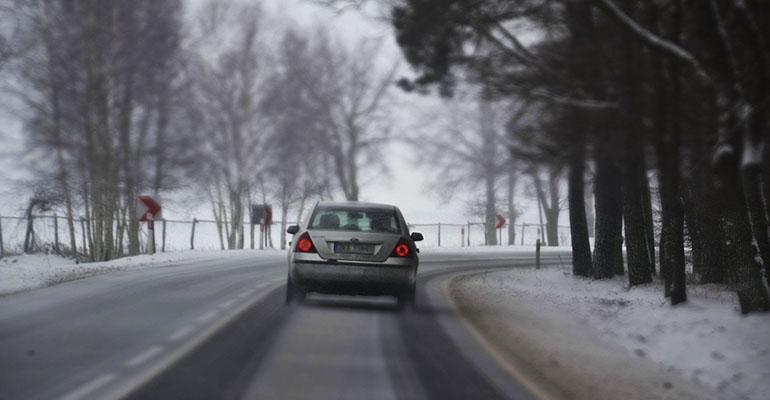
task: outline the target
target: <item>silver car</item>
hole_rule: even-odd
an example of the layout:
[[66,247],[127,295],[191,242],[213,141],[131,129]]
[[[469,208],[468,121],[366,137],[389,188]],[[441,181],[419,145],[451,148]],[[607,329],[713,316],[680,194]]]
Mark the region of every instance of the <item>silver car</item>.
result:
[[401,307],[414,305],[416,276],[419,260],[415,243],[424,237],[418,232],[410,233],[401,213],[397,207],[390,205],[356,202],[318,202],[302,225],[290,225],[286,231],[293,236],[288,256],[289,266],[286,294],[287,303],[303,300],[307,292],[359,295],[394,295]]

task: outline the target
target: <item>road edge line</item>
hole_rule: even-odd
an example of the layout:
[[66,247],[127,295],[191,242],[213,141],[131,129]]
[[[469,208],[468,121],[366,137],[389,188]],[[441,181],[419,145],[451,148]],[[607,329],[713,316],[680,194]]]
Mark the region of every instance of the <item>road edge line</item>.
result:
[[[450,283],[458,277],[467,274],[459,274],[445,280],[441,284],[440,290],[452,311],[456,316],[461,325],[467,330],[476,341],[495,361],[509,376],[521,384],[535,397],[542,400],[550,400],[555,398],[533,380],[518,367],[505,357],[501,353],[493,343],[485,337],[472,322],[467,318],[450,293]],[[477,270],[468,274],[480,273]]]
[[137,390],[200,346],[209,338],[257,303],[261,301],[274,290],[284,283],[278,282],[265,285],[257,285],[253,291],[255,295],[252,301],[247,301],[232,309],[225,311],[226,316],[219,319],[213,324],[208,325],[191,338],[160,357],[157,361],[144,368],[138,373],[110,388],[104,394],[104,398],[123,399],[129,396]]

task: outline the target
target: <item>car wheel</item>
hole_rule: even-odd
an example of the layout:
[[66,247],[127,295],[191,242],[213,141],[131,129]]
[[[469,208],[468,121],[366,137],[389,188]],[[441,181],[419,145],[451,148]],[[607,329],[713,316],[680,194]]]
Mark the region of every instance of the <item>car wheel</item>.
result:
[[305,296],[305,292],[294,280],[287,276],[286,295],[286,300],[285,300],[287,304],[295,302],[300,302],[304,300]]

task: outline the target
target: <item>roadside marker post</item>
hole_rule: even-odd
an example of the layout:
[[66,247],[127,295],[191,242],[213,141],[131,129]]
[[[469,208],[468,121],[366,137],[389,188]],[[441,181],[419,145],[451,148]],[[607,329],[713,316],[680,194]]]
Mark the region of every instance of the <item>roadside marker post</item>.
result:
[[506,220],[503,215],[499,214],[496,214],[496,222],[495,227],[497,230],[497,234],[498,238],[497,242],[498,245],[502,246],[502,229],[505,225],[507,221]]
[[471,229],[471,223],[469,220],[467,223],[467,247],[470,247],[471,245],[470,239]]
[[145,214],[145,219],[147,223],[148,229],[148,245],[147,243],[148,254],[155,254],[155,242],[154,225],[153,214],[149,212]]
[[162,218],[160,215],[161,211],[161,207],[157,201],[150,196],[143,195],[138,198],[141,206],[143,206],[145,210],[141,215],[139,222],[147,222],[148,232],[148,239],[147,250],[148,254],[155,254],[155,243],[154,220],[157,218]]
[[162,241],[161,252],[165,252],[166,238],[166,220],[164,217],[162,220]]
[[250,221],[252,225],[257,224],[259,225],[259,249],[264,250],[267,240],[266,235],[270,235],[269,227],[272,223],[272,207],[268,204],[251,204],[251,219]]
[[540,269],[540,255],[541,243],[540,239],[537,239],[536,242],[536,269]]

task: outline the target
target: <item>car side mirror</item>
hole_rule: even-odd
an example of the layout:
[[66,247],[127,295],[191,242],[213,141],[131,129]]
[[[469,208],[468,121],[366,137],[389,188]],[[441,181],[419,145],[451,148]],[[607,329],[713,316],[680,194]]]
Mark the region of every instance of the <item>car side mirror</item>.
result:
[[287,233],[294,235],[299,231],[299,226],[297,225],[289,225],[287,229]]
[[421,241],[425,239],[424,238],[422,234],[418,232],[412,232],[410,236],[411,239],[415,242]]

